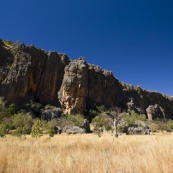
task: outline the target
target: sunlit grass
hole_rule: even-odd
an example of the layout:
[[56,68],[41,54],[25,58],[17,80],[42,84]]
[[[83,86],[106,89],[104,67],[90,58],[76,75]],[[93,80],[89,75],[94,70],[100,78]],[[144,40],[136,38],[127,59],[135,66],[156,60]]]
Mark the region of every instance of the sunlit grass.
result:
[[73,173],[106,173],[110,172],[115,173],[120,173],[124,172],[129,173],[164,173],[173,173],[173,135],[136,136],[121,136],[117,138],[110,135],[104,135],[100,137],[90,134],[85,134],[83,135],[57,135],[53,138],[49,139],[48,136],[43,136],[37,140],[28,136],[24,139],[9,136],[5,138],[0,138],[0,172],[5,173],[7,172],[14,173],[54,173],[68,172]]

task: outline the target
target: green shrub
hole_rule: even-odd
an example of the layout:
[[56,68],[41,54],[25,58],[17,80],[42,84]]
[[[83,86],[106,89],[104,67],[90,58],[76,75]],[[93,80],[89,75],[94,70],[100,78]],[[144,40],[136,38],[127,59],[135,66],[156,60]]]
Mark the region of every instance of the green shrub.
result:
[[127,123],[129,125],[135,124],[136,119],[137,120],[146,121],[146,115],[144,114],[139,114],[141,115],[138,114],[133,111],[132,110],[131,115],[127,114],[124,114],[123,117],[124,119]]
[[32,127],[32,129],[31,133],[32,137],[36,138],[36,139],[42,135],[41,126],[41,121],[40,120],[36,120],[36,121]]
[[55,133],[54,126],[55,125],[51,122],[48,122],[46,126],[46,133],[49,134],[50,137],[53,137]]
[[[23,133],[23,129],[20,127],[19,127],[14,131],[12,133],[13,136],[21,137]],[[25,134],[24,133],[24,135],[25,135]]]
[[81,126],[84,120],[84,116],[80,114],[76,114],[78,115],[71,115],[67,117],[67,120],[73,122],[75,126]]
[[16,45],[12,42],[14,41],[8,40],[4,40],[4,44],[9,47],[14,47]]
[[56,107],[49,104],[48,104],[46,105],[45,105],[44,109],[47,110],[48,109],[52,109]]
[[99,112],[96,110],[91,109],[89,112],[89,119],[91,120],[97,116],[98,116]]
[[96,110],[101,113],[104,112],[108,111],[107,110],[104,105],[100,105],[102,106],[96,106]]
[[17,113],[17,109],[14,103],[12,105],[11,103],[7,109],[10,114],[13,115]]
[[5,106],[6,103],[5,102],[3,99],[3,98],[0,97],[0,122],[2,123],[8,118],[11,116],[8,111],[6,107]]
[[110,123],[109,125],[109,120],[107,118],[99,117],[101,116],[97,116],[92,120],[92,124],[94,125],[94,131],[98,131],[99,129],[100,128],[105,127],[106,130],[111,130],[112,129]]
[[30,134],[33,123],[33,122],[32,118],[30,114],[26,114],[21,113],[17,114],[13,117],[13,125],[17,130],[18,128],[18,132],[21,132],[21,136],[23,134]]
[[167,123],[167,128],[169,131],[173,131],[173,120],[169,120]]
[[120,133],[123,133],[125,127],[123,126],[118,125],[117,127],[117,131]]
[[7,128],[5,124],[0,124],[0,137],[4,137],[5,136],[7,132]]
[[63,115],[60,120],[61,121],[56,122],[58,123],[56,124],[62,128],[67,125],[75,126],[79,126],[79,127],[83,124],[84,120],[84,116],[79,114],[75,114],[77,115]]
[[37,117],[40,117],[41,113],[42,113],[43,109],[42,105],[40,103],[34,102],[31,100],[29,101],[31,102],[26,104],[27,109],[31,110]]
[[157,130],[163,131],[167,131],[168,129],[167,124],[166,124],[162,122],[158,122],[158,128],[157,126],[158,129]]

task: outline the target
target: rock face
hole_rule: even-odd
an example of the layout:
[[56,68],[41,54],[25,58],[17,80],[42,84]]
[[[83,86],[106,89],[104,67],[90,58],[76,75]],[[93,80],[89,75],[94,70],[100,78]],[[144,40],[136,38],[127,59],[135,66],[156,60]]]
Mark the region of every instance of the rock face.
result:
[[[131,101],[131,98],[133,98],[133,100],[134,106],[133,104],[134,110],[138,110],[141,113],[147,114],[146,109],[147,109],[149,105],[156,105],[162,109],[163,109],[162,112],[164,112],[165,118],[169,118],[173,119],[172,113],[171,113],[173,110],[173,97],[168,96],[157,92],[150,92],[141,88],[137,86],[128,85],[124,83],[121,83],[123,92],[122,92],[120,101],[121,103],[121,107],[123,110],[127,110],[127,103]],[[155,115],[154,118],[156,118]]]
[[150,120],[157,118],[163,118],[161,119],[165,118],[165,116],[164,109],[160,107],[156,104],[157,105],[149,105],[149,106],[146,110],[149,121]]
[[65,73],[63,81],[61,88],[59,92],[59,99],[61,103],[64,113],[70,114],[79,113],[84,113],[85,109],[86,111],[93,107],[94,103],[96,105],[104,105],[107,107],[112,107],[119,104],[119,92],[121,88],[119,81],[113,76],[112,72],[107,71],[103,71],[100,67],[92,65],[87,65],[85,59],[83,58],[79,58],[79,59],[71,62],[67,65],[65,69]]
[[64,68],[69,62],[67,55],[54,52],[47,53],[43,50],[36,48],[32,45],[30,46],[26,46],[23,44],[19,45],[18,49],[16,54],[10,51],[11,50],[7,47],[4,42],[0,42],[0,96],[3,96],[9,103],[15,103],[18,107],[32,100],[45,104],[52,104],[56,106],[61,106],[58,99],[57,94],[61,86],[64,74]]
[[[119,82],[110,71],[103,70],[98,66],[91,65],[86,63],[85,59],[81,57],[77,60],[71,61],[68,59],[67,55],[55,52],[50,52],[48,53],[43,50],[34,47],[34,45],[28,46],[22,44],[17,47],[12,48],[7,45],[4,41],[0,40],[0,96],[5,98],[10,103],[14,103],[19,107],[27,103],[31,100],[44,104],[50,104],[61,107],[63,112],[66,114],[85,114],[96,105],[99,106],[103,105],[107,108],[111,108],[116,107],[122,111],[130,112],[132,109],[139,113],[151,114],[152,118],[163,117],[173,119],[172,111],[173,113],[173,98],[156,92],[150,92],[140,88],[139,86],[134,86]],[[162,114],[158,113],[159,108]],[[152,106],[157,104],[157,108]]]
[[[12,57],[8,59],[7,60],[6,64],[7,64],[10,66],[7,66],[5,70],[4,67],[1,68],[2,72],[1,70],[2,74],[4,72],[7,74],[1,76],[2,81],[1,79],[0,95],[5,97],[5,99],[15,103],[19,101],[21,98],[25,98],[27,94],[28,88],[28,82],[29,76],[31,69],[31,56],[28,54],[21,52],[19,52],[15,55],[14,60]],[[11,63],[7,61],[10,60],[13,59],[13,63],[11,65],[9,64]],[[8,71],[7,69],[8,68]]]
[[59,99],[64,113],[67,114],[83,113],[83,111],[86,107],[86,105],[85,100],[88,95],[88,67],[84,59],[85,58],[79,58],[79,60],[70,62],[65,68],[65,72],[64,77],[61,88],[59,94]]

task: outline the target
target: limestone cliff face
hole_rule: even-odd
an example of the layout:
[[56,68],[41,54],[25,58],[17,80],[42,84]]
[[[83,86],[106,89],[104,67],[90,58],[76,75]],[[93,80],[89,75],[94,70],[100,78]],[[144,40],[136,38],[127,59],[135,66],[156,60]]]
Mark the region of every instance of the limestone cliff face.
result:
[[32,100],[45,104],[49,103],[54,105],[61,106],[58,100],[57,93],[60,89],[64,74],[64,68],[69,62],[67,55],[54,52],[47,53],[43,50],[36,48],[32,45],[31,46],[19,45],[15,54],[11,52],[11,51],[1,40],[0,45],[0,96],[3,96],[8,102],[12,103],[14,102],[18,107]]
[[13,63],[10,65],[9,66],[8,72],[1,83],[1,86],[0,91],[1,95],[5,97],[6,99],[11,101],[12,102],[17,102],[20,98],[24,98],[26,95],[28,88],[28,81],[29,75],[31,68],[31,56],[28,54],[19,52],[15,55]]
[[133,108],[131,109],[135,110],[135,108],[138,112],[146,114],[149,116],[150,116],[147,111],[146,109],[149,107],[155,107],[156,103],[160,110],[161,108],[162,115],[158,114],[157,117],[155,116],[157,115],[153,114],[154,118],[161,118],[162,117],[169,118],[173,118],[172,111],[173,113],[173,97],[168,96],[157,92],[150,92],[146,90],[142,89],[138,86],[135,87],[135,86],[124,84],[126,83],[121,83],[122,87],[123,87],[123,91],[121,103],[121,108],[127,110],[128,108],[128,104],[131,98],[133,99]]
[[107,71],[102,69],[98,66],[91,65],[87,65],[85,59],[83,58],[78,58],[80,59],[70,62],[70,63],[65,69],[65,73],[63,81],[61,88],[59,92],[59,99],[63,109],[64,113],[72,114],[77,113],[83,113],[91,108],[95,105],[104,105],[107,107],[114,107],[114,106],[119,104],[120,86],[121,88],[119,81],[113,76],[112,72]]
[[90,103],[90,106],[88,107],[92,107],[93,103],[97,105],[103,105],[110,108],[111,107],[120,106],[119,103],[120,98],[122,90],[119,81],[114,77],[112,72],[106,70],[102,70],[99,66],[89,65],[88,68],[88,103]]
[[[124,83],[120,83],[113,75],[110,71],[103,70],[98,66],[87,64],[83,58],[79,58],[79,60],[71,61],[67,67],[66,65],[63,81],[61,88],[59,92],[59,99],[64,112],[70,114],[79,113],[83,113],[91,108],[95,105],[103,105],[109,108],[113,108],[117,107],[122,111],[131,112],[129,111],[134,110],[139,113],[143,113],[150,116],[146,110],[149,107],[153,107],[157,104],[159,110],[161,110],[162,115],[154,113],[154,111],[152,116],[156,118],[168,118],[172,117],[173,118],[172,114],[173,110],[173,98],[156,92],[151,92],[144,90],[137,86],[128,85]],[[160,111],[155,111],[156,112]]]
[[143,113],[151,117],[157,118],[157,112],[159,112],[159,117],[172,118],[173,120],[173,98],[156,92],[150,92],[134,86],[119,82],[110,71],[103,70],[98,66],[91,65],[86,63],[85,59],[81,57],[77,60],[71,61],[68,59],[67,55],[54,52],[50,52],[48,53],[43,50],[34,47],[33,45],[29,46],[22,44],[15,49],[7,46],[1,39],[0,42],[0,96],[5,98],[10,103],[15,103],[18,107],[32,100],[45,104],[49,103],[61,107],[64,113],[70,114],[74,114],[78,113],[82,114],[90,109],[95,105],[103,105],[108,108],[117,107],[122,111],[130,112],[131,110],[135,110],[136,112]]
[[58,95],[63,111],[68,114],[83,113],[86,107],[86,103],[85,100],[88,95],[88,66],[83,58],[79,58],[79,60],[76,60],[69,63],[70,64],[65,67],[65,72],[62,85]]

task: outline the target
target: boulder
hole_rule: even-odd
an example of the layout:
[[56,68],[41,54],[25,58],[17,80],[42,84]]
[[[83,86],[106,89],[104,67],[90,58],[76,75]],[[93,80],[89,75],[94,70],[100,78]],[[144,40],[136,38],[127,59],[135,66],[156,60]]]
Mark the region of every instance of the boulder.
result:
[[43,120],[50,121],[54,119],[59,118],[61,117],[62,111],[60,108],[53,108],[55,109],[50,109],[46,110],[42,113],[41,118]]
[[90,125],[89,120],[85,119],[84,120],[82,124],[81,124],[80,128],[85,129],[85,132],[88,133],[90,132]]
[[55,126],[54,129],[56,134],[61,134],[62,133],[62,129],[58,126]]
[[73,126],[67,125],[63,128],[62,132],[64,133],[73,134],[80,134],[85,133],[85,129],[81,128],[77,126]]
[[134,135],[132,134],[137,135],[150,135],[150,134],[152,130],[147,126],[144,127],[136,125],[134,125],[132,126],[126,127],[124,132],[127,134]]

